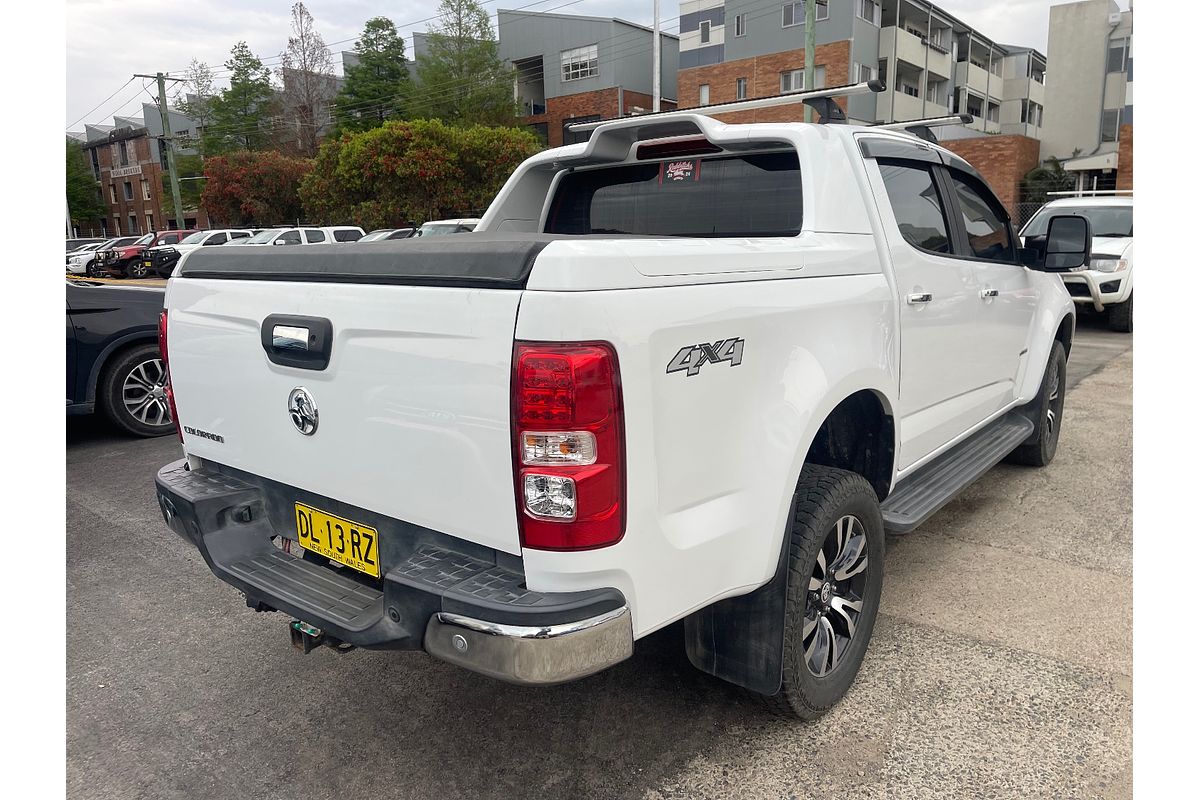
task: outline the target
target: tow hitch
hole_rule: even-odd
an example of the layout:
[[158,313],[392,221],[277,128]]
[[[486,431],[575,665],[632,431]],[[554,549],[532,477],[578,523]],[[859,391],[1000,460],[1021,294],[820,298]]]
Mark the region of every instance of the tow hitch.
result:
[[300,620],[293,620],[288,627],[292,646],[306,655],[318,647],[323,645],[331,648],[338,653],[346,653],[354,649],[354,645],[343,642],[328,636],[320,629]]

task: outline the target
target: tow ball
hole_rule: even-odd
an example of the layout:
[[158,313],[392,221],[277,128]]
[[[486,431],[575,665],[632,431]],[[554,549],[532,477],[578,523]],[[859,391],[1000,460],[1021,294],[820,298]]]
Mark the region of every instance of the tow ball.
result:
[[338,640],[325,634],[322,630],[300,620],[293,620],[289,626],[289,633],[292,647],[306,655],[321,646],[328,646],[338,653],[346,653],[354,649],[353,645]]

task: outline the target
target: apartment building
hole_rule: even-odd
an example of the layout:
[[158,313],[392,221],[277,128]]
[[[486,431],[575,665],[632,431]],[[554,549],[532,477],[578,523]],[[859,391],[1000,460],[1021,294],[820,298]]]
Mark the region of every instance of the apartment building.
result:
[[[937,6],[923,0],[831,0],[817,7],[815,30],[816,88],[881,78],[888,89],[879,95],[850,97],[847,113],[854,122],[890,122],[963,112],[976,116],[973,128],[980,132],[1039,137],[1045,102],[1046,57],[1031,48],[1001,45]],[[770,0],[682,0],[680,22],[680,102],[682,107],[765,96],[803,90],[805,3]],[[773,120],[789,114],[799,120],[800,110],[786,107],[771,112]]]
[[[164,209],[169,207],[169,191],[163,178],[167,173],[165,149],[160,145],[163,132],[158,105],[144,103],[140,116],[113,117],[113,125],[85,125],[83,150],[99,183],[100,198],[109,207],[106,216],[95,220],[80,220],[81,228],[90,235],[105,236],[134,235],[176,227]],[[195,122],[179,112],[169,111],[173,134],[185,140],[196,132]],[[184,210],[184,228],[205,228],[209,222],[203,210]],[[183,149],[176,153],[191,154],[196,152]]]
[[[550,147],[587,139],[587,135],[572,134],[567,128],[571,124],[649,112],[653,109],[653,31],[648,27],[618,19],[564,14],[498,10],[499,54],[503,61],[514,68],[514,96],[523,123],[533,129]],[[660,32],[661,110],[675,109],[680,47],[679,36]]]
[[1132,189],[1133,85],[1133,11],[1122,11],[1113,0],[1086,0],[1079,2],[1051,6],[1048,51],[1050,69],[1047,85],[1048,109],[1041,144],[1041,158],[1058,158],[1067,170],[1076,173],[1079,189]]

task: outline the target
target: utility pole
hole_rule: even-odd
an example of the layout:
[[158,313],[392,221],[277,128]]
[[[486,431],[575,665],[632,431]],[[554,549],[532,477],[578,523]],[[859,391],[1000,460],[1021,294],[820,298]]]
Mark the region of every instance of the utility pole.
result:
[[652,88],[653,112],[659,112],[661,108],[661,59],[660,26],[660,0],[654,0],[653,45],[652,44],[653,73]]
[[178,176],[175,160],[174,143],[166,97],[165,84],[167,80],[182,82],[183,78],[169,78],[163,72],[159,72],[154,75],[137,75],[133,77],[153,78],[157,80],[158,88],[158,102],[163,132],[161,146],[166,147],[167,163],[175,215],[175,228],[181,230],[185,227]]
[[[815,89],[815,36],[816,6],[817,0],[806,0],[805,15],[805,39],[804,88],[807,92]],[[813,122],[814,109],[805,103],[804,110],[804,122],[809,123]]]

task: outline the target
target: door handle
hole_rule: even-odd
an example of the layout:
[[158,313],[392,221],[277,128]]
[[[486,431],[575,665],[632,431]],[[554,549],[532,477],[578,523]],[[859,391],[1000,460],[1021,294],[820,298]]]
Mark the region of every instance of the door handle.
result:
[[997,289],[991,288],[985,288],[980,293],[980,297],[985,300],[992,298],[997,297],[999,293]]
[[910,305],[928,303],[933,299],[932,293],[912,293],[907,295],[906,301]]

